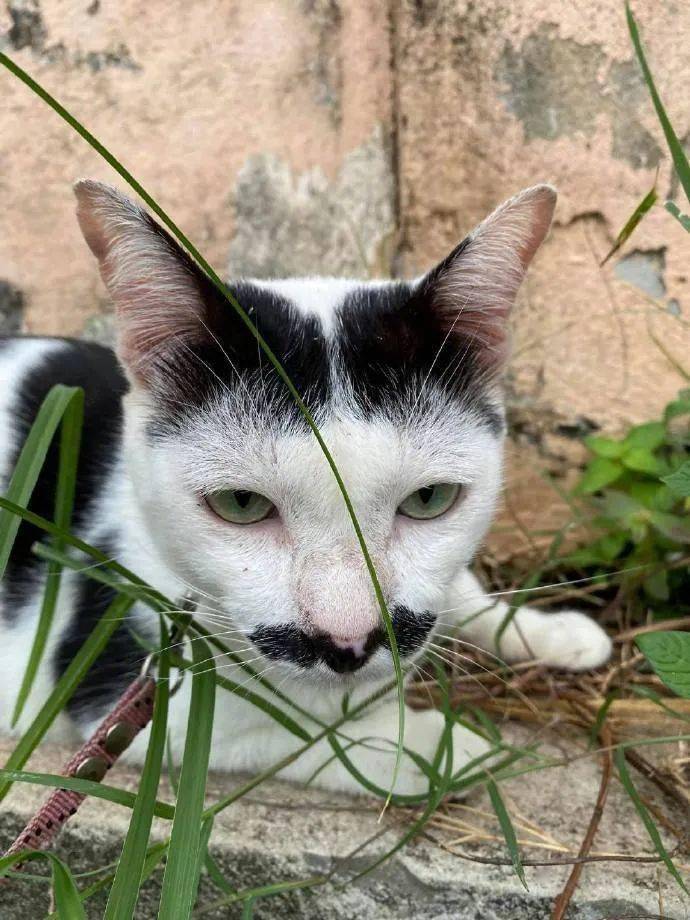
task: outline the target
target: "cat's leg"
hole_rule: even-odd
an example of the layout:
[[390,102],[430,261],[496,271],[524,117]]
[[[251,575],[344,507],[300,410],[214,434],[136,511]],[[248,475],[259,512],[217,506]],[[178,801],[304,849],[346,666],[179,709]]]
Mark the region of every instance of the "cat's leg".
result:
[[456,578],[447,594],[447,602],[439,613],[439,633],[448,633],[446,626],[459,627],[461,637],[509,662],[535,659],[549,666],[578,670],[584,670],[597,667],[609,659],[612,646],[610,639],[602,628],[586,615],[580,612],[569,610],[550,613],[523,606],[516,611],[497,644],[496,635],[510,610],[510,604],[499,597],[493,598],[485,593],[477,578],[466,568]]

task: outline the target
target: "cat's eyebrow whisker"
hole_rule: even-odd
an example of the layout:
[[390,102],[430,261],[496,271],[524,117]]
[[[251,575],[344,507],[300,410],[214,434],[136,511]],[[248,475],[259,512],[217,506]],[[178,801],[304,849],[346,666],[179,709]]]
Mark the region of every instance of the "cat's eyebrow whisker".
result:
[[204,328],[214,341],[236,375],[240,383],[243,387],[255,409],[257,409],[256,399],[250,391],[246,382],[235,366],[224,347],[216,336],[200,316],[197,316],[197,320]]
[[[225,381],[196,353],[189,346],[180,335],[175,335],[170,338],[182,347],[187,351],[214,377],[225,391],[227,395],[232,396],[232,391]],[[198,320],[198,316],[194,318]]]
[[461,309],[458,313],[450,328],[446,334],[441,344],[432,361],[428,371],[423,381],[416,399],[409,414],[412,418],[421,399],[429,379],[432,373],[437,361],[447,342],[451,336],[460,317]]

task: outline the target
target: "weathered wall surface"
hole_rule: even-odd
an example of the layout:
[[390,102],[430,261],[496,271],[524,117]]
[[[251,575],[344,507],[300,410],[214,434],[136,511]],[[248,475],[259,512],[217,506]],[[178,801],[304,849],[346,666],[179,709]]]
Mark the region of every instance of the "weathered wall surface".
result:
[[[599,424],[615,432],[631,421],[654,417],[683,381],[653,339],[690,370],[690,237],[661,207],[649,215],[619,258],[599,269],[599,263],[639,199],[651,188],[658,164],[660,197],[677,195],[662,137],[631,49],[621,3],[590,0],[583,4],[456,0],[404,0],[397,9],[395,24],[402,265],[414,272],[446,250],[497,201],[538,180],[552,181],[560,191],[555,227],[527,279],[514,320],[514,356],[509,381],[515,444],[520,448],[511,465],[507,501],[526,528],[561,516],[561,506],[539,473],[581,455],[573,438]],[[682,86],[689,75],[690,8],[686,3],[634,3],[654,71],[680,137],[690,131],[690,113]],[[524,541],[519,527],[512,526],[509,540]]]
[[[659,207],[646,219],[622,254],[600,269],[599,262],[639,198],[650,188],[658,165],[660,196],[677,195],[659,128],[632,55],[621,3],[538,4],[530,0],[382,0],[373,4],[347,0],[203,0],[140,4],[130,0],[9,0],[2,46],[55,93],[136,172],[216,265],[236,273],[274,276],[294,273],[413,274],[435,262],[499,201],[534,181],[551,180],[561,191],[555,227],[524,287],[515,318],[515,350],[509,381],[513,442],[503,546],[525,546],[524,530],[563,514],[538,470],[559,470],[581,456],[576,436],[600,425],[612,431],[656,414],[682,382],[673,361],[690,366],[690,237]],[[73,221],[70,182],[80,174],[114,180],[108,168],[19,84],[0,74],[0,327],[49,332],[97,332],[106,307],[97,274]],[[690,117],[684,89],[690,78],[690,8],[686,3],[634,3],[656,76],[680,137],[690,137]]]
[[[364,272],[363,261],[375,262],[395,227],[395,186],[390,168],[391,84],[388,10],[381,4],[340,4],[333,0],[175,0],[142,4],[133,0],[9,0],[2,47],[56,95],[129,167],[216,265],[236,272],[265,274],[305,271]],[[71,182],[84,175],[124,184],[108,166],[20,84],[3,71],[0,119],[0,282],[11,285],[1,302],[3,312],[22,298],[24,329],[34,332],[80,332],[90,315],[104,307],[101,283],[76,227]]]

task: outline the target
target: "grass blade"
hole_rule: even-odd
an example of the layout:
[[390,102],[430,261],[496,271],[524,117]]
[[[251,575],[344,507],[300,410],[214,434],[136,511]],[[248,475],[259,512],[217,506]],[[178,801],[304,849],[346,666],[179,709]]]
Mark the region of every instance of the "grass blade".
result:
[[[101,799],[130,808],[134,807],[136,800],[135,793],[99,782],[54,774],[39,773],[16,770],[0,769],[0,780],[5,779],[13,782],[20,782],[52,788],[63,788]],[[154,814],[158,817],[171,820],[174,816],[174,806],[165,802],[155,801],[154,806]]]
[[600,267],[604,265],[628,240],[643,218],[651,209],[658,199],[657,188],[658,168],[653,187],[638,204],[633,212],[617,236],[613,246],[600,263]]
[[671,875],[685,893],[689,893],[676,867],[666,849],[656,826],[647,809],[641,799],[633,783],[628,770],[625,755],[625,748],[621,746],[615,750],[614,757],[621,781],[627,793],[634,805],[648,833],[657,852]]
[[53,881],[53,893],[57,916],[62,920],[86,920],[86,916],[79,893],[69,867],[50,851],[22,851],[0,859],[0,877],[10,871],[13,865],[46,858],[51,864]]
[[487,785],[488,792],[509,852],[514,871],[525,889],[529,890],[527,885],[516,835],[511,819],[500,794],[498,787],[493,779],[489,778]]
[[[199,853],[205,790],[211,742],[215,696],[215,666],[207,660],[202,670],[193,677],[185,747],[179,781],[179,790],[163,884],[158,920],[176,920],[188,917],[191,913],[198,884],[198,873],[200,866]],[[209,658],[209,647],[204,641],[193,643],[193,656],[196,664]]]
[[[25,508],[29,502],[54,435],[69,405],[78,391],[74,388],[57,385],[50,390],[41,406],[20,453],[16,466],[6,491],[6,499]],[[4,509],[0,512],[0,581],[4,575],[14,541],[21,523],[20,519]]]
[[[5,765],[5,770],[17,770],[21,769],[64,707],[123,619],[133,604],[133,599],[118,596],[108,607],[61,677],[29,728],[22,737]],[[12,783],[9,779],[0,783],[0,801],[5,797]]]
[[687,232],[690,232],[690,216],[682,213],[676,204],[668,200],[665,204],[665,208],[671,215],[675,217]]
[[395,671],[398,700],[398,746],[391,784],[391,791],[395,785],[403,753],[405,707],[403,673],[392,621],[371,555],[347,489],[333,457],[309,409],[284,368],[249,316],[200,252],[142,185],[99,140],[45,89],[8,56],[0,51],[0,63],[39,97],[98,153],[131,187],[189,253],[219,292],[230,304],[262,350],[287,389],[310,428],[331,470],[348,512],[373,588],[389,643]]
[[133,917],[141,883],[153,816],[155,812],[156,796],[159,784],[166,739],[169,697],[169,656],[165,650],[169,644],[169,635],[161,619],[161,646],[164,650],[159,657],[158,675],[150,737],[140,783],[128,830],[105,911],[104,920],[129,920]]
[[639,33],[638,27],[628,2],[626,2],[626,17],[629,31],[638,60],[658,118],[664,132],[677,174],[687,197],[690,202],[690,164],[670,121],[657,91],[654,80],[646,60]]
[[[67,404],[61,420],[61,433],[58,477],[56,486],[54,522],[61,530],[69,530],[73,509],[84,409],[84,391],[76,388]],[[11,723],[13,728],[19,719],[29,695],[44,652],[51,627],[60,587],[62,567],[59,563],[50,562],[48,566],[41,610],[28,662],[16,700]],[[53,546],[59,551],[63,548],[63,541],[58,535],[53,538]]]

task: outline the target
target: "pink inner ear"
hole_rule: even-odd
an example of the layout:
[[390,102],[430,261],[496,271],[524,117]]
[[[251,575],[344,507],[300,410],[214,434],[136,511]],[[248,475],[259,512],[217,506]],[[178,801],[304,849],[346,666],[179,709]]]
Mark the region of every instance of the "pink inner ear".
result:
[[201,334],[203,305],[197,284],[182,253],[156,229],[148,215],[114,189],[100,183],[83,181],[74,186],[78,202],[77,217],[87,243],[98,260],[101,275],[115,306],[118,322],[119,352],[123,362],[137,379],[146,383],[147,371],[164,349],[182,347],[185,341]]
[[434,280],[432,292],[435,310],[442,312],[445,326],[448,332],[460,338],[479,343],[481,360],[488,364],[499,365],[507,359],[508,349],[507,319],[528,266],[549,230],[556,199],[555,191],[550,186],[537,186],[526,190],[503,204],[475,229],[466,244]]

